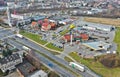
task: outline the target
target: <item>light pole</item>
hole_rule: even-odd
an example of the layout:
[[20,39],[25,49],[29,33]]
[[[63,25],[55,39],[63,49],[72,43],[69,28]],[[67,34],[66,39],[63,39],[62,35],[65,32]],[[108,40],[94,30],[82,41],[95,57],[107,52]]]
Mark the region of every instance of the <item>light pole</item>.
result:
[[73,38],[72,31],[75,27],[74,23],[73,25],[72,23],[69,28],[70,30],[70,44],[72,47],[73,43],[72,42]]
[[11,22],[10,15],[9,6],[8,8],[7,6],[7,11],[8,23],[10,27],[12,27],[11,23],[10,20]]
[[73,45],[72,40],[73,39],[72,30],[70,30],[70,45],[72,46]]

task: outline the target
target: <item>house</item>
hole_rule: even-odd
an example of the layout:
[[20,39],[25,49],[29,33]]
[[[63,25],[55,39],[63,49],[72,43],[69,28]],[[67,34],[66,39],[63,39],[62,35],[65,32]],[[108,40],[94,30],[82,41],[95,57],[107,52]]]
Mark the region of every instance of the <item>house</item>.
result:
[[51,29],[51,28],[50,24],[46,22],[47,23],[43,23],[41,29],[43,31],[47,31]]
[[84,33],[81,33],[80,36],[81,39],[84,40],[88,40],[89,39],[89,35]]
[[46,20],[45,18],[42,24],[41,30],[43,31],[47,31],[51,29],[51,24],[50,26],[49,21],[46,17]]
[[33,27],[34,27],[38,25],[38,23],[34,21],[31,23],[32,28]]
[[38,24],[39,26],[38,22],[33,21],[31,24],[31,27],[35,29],[36,30],[38,30]]
[[70,42],[71,38],[71,35],[70,34],[66,34],[65,36],[64,34],[63,40],[64,38],[65,42]]
[[15,54],[13,54],[11,55],[0,59],[0,70],[1,68],[2,72],[6,72],[7,70],[11,70],[17,68],[15,66],[23,62],[22,57],[17,53]]

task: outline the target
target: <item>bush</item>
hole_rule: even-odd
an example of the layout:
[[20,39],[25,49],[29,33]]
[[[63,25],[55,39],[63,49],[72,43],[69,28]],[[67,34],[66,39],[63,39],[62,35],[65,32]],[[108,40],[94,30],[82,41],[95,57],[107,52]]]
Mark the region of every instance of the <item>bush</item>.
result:
[[99,59],[100,62],[105,66],[111,68],[120,66],[120,56],[112,54],[108,54],[108,55],[101,56]]
[[54,72],[50,72],[48,75],[48,77],[61,77],[58,75]]

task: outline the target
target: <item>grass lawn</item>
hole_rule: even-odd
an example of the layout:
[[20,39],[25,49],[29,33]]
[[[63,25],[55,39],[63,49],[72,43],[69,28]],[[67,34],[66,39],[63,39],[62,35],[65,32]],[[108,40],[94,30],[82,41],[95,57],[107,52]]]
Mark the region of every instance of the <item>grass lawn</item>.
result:
[[60,31],[60,35],[64,35],[70,31],[66,29],[61,32]]
[[43,45],[47,43],[47,41],[41,40],[41,36],[40,36],[36,34],[30,33],[31,32],[20,31],[20,34],[29,38],[37,42],[38,43],[42,44]]
[[65,60],[69,62],[73,62],[73,60],[72,60],[66,56],[67,57],[64,57]]
[[117,28],[116,33],[114,40],[115,43],[117,43],[117,50],[120,54],[120,28]]
[[120,27],[120,19],[116,19],[104,18],[91,17],[85,17],[84,20],[88,22],[91,22],[104,24],[116,26],[116,27]]
[[46,45],[46,47],[54,50],[61,51],[62,53],[63,49],[61,48],[56,47],[51,43],[50,43]]
[[[36,34],[30,33],[31,32],[20,31],[20,35],[21,33],[22,35],[27,37],[38,43],[43,45],[47,43],[47,41],[41,40],[41,36],[40,36]],[[52,43],[50,43],[46,45],[46,47],[51,49],[59,51],[63,51],[63,49],[53,46]],[[50,52],[53,53],[55,55],[60,54],[57,52]]]
[[92,70],[98,74],[103,76],[104,77],[120,77],[120,68],[108,68],[104,67],[101,63],[97,61],[97,62],[92,59],[83,59],[76,53],[70,53],[69,55],[75,59],[76,61],[81,63],[87,66]]

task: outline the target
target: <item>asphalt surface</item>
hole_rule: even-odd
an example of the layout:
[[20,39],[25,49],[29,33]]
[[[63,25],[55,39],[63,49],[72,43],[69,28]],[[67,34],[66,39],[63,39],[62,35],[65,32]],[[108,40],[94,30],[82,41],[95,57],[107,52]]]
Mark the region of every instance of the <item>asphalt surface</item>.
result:
[[[38,52],[33,52],[35,53],[34,56],[34,57],[38,58],[36,59],[48,66],[48,64],[52,64],[54,66],[49,68],[51,68],[55,71],[59,73],[64,77],[76,77],[71,74],[69,74],[71,73],[62,68],[58,65],[48,59],[40,54],[36,53]],[[23,45],[10,39],[8,41],[9,45],[10,44],[21,50],[24,49],[22,47]]]
[[[38,51],[48,56],[52,59],[60,63],[66,67],[74,71],[74,72],[76,72],[82,75],[83,77],[97,77],[96,74],[93,73],[94,72],[88,71],[88,69],[87,68],[85,72],[82,72],[72,69],[69,65],[69,63],[62,59],[50,53],[49,51],[41,47],[35,43],[25,39],[21,39],[21,38],[16,38],[16,41],[17,41],[31,48]],[[91,74],[92,73],[92,74]],[[94,75],[95,75],[95,76]],[[72,77],[73,77],[73,76]]]
[[[49,68],[51,68],[55,71],[59,73],[64,77],[76,77],[64,69],[62,68],[58,65],[48,59],[40,54],[39,55],[36,51],[34,55],[36,57],[37,57],[38,60],[48,66],[48,64],[52,64],[54,66]],[[22,47],[23,45],[10,39],[8,39],[8,43],[12,45],[21,50],[24,49]]]
[[12,31],[10,30],[8,30],[0,29],[0,40],[2,40],[11,36],[12,37],[14,35]]
[[[21,43],[27,46],[42,53],[48,56],[52,59],[63,65],[68,68],[75,72],[79,73],[80,74],[84,77],[97,77],[92,74],[90,74],[92,73],[88,71],[82,72],[76,70],[71,68],[69,65],[69,63],[62,59],[52,54],[47,50],[41,47],[35,43],[25,39],[18,38],[14,38],[13,40],[8,39],[8,43],[14,46],[15,47],[16,47],[21,50],[23,49],[21,49],[23,45],[19,44]],[[63,77],[76,77],[74,76],[70,73],[68,72],[64,72],[67,70],[63,69],[54,63],[52,64],[56,66],[54,67],[53,67],[55,71],[56,71],[63,74],[64,75],[66,75]],[[0,30],[0,35],[1,39],[5,37],[13,35],[13,32],[10,30]],[[51,61],[47,60],[47,58],[45,58],[46,63],[48,63],[48,61],[51,63],[53,63]],[[43,60],[40,60],[45,63],[44,61],[44,58],[42,58]],[[18,42],[16,42],[17,40]],[[20,43],[18,43],[19,41]]]

